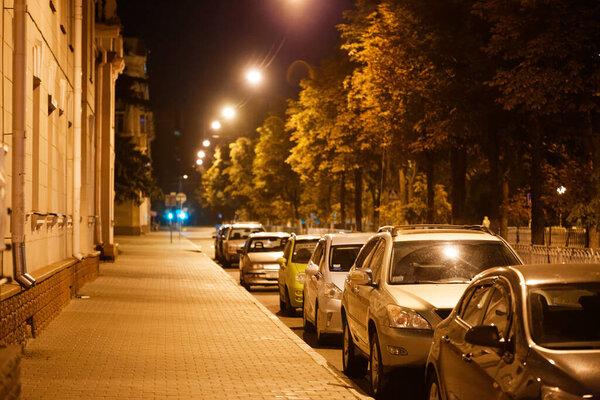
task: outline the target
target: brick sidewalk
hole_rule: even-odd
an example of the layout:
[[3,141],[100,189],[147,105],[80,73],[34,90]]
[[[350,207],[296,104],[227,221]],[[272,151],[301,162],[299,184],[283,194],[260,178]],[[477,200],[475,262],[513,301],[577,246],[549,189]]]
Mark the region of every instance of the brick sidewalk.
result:
[[164,233],[155,233],[139,238],[119,238],[122,254],[115,264],[102,263],[98,280],[84,286],[80,294],[91,297],[73,300],[39,337],[28,343],[22,363],[22,381],[23,399],[339,399],[361,398],[350,382],[331,369],[324,360],[235,282],[218,266],[186,240],[171,245]]

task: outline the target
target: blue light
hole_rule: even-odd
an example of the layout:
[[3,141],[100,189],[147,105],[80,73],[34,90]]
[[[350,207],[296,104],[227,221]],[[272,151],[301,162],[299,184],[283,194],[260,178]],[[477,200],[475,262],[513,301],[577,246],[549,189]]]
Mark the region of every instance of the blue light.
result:
[[170,221],[171,220],[173,219],[173,213],[169,212],[167,215],[167,217]]
[[187,220],[188,218],[188,213],[184,211],[182,213],[181,211],[180,218],[183,220]]

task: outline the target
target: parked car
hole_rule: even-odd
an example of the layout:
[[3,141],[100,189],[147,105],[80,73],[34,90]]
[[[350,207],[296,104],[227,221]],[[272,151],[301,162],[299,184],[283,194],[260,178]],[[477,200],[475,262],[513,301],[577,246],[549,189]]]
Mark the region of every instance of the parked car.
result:
[[298,235],[292,234],[285,247],[283,255],[278,261],[280,266],[278,284],[279,289],[280,309],[284,314],[289,315],[293,314],[297,308],[303,307],[303,288],[305,280],[305,276],[304,272],[307,264],[321,236],[309,235]]
[[279,232],[260,232],[249,235],[243,248],[239,250],[240,284],[249,290],[252,285],[277,285],[279,273],[279,265],[277,260],[282,257],[284,247],[290,235],[289,233]]
[[553,400],[600,399],[600,278],[600,264],[545,264],[495,268],[483,272],[474,279],[449,317],[436,326],[427,366],[428,399],[530,399]]
[[336,334],[342,335],[341,307],[342,290],[346,276],[353,264],[361,248],[373,234],[369,233],[341,233],[337,234],[326,234],[319,244],[310,260],[305,272],[306,277],[304,287],[303,324],[305,331],[315,329],[318,343],[323,344],[326,335]]
[[264,227],[259,223],[251,222],[249,223],[239,223],[231,224],[224,234],[222,245],[222,251],[223,263],[225,267],[229,267],[238,262],[239,258],[238,250],[242,248],[246,240],[250,234],[258,232],[265,232]]
[[229,224],[222,224],[217,230],[215,237],[214,252],[215,250],[215,259],[220,262],[223,262],[223,242],[226,236],[230,226]]
[[345,282],[342,298],[343,350],[343,368],[345,373],[351,376],[364,374],[368,358],[371,392],[376,397],[380,397],[386,386],[388,376],[387,372],[400,367],[424,367],[433,335],[433,328],[443,319],[448,316],[472,278],[483,270],[493,267],[522,264],[518,256],[503,239],[481,226],[415,225],[387,229],[371,238],[362,248]]

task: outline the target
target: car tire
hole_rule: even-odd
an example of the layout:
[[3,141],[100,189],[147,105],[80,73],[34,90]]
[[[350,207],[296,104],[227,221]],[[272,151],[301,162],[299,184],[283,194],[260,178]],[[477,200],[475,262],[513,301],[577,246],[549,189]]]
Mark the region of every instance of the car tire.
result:
[[370,337],[370,347],[369,378],[371,394],[374,398],[379,399],[383,396],[386,386],[386,378],[382,362],[381,353],[377,332],[375,330]]
[[435,372],[432,372],[428,378],[427,383],[427,397],[425,397],[429,400],[441,400],[441,396],[439,384]]
[[355,347],[350,331],[350,329],[346,321],[343,321],[343,349],[342,353],[343,371],[347,376],[352,378],[365,376],[367,367],[367,360],[357,355]]
[[304,332],[310,332],[314,331],[314,326],[307,318],[307,316],[306,305],[304,301],[302,309],[302,316],[303,328]]
[[246,289],[246,290],[250,291],[250,287],[246,282],[244,278],[243,270],[242,272],[240,269],[240,285]]
[[316,303],[315,308],[315,314],[314,318],[315,324],[314,323],[315,328],[317,343],[320,346],[324,346],[326,343],[326,334],[321,332],[319,328],[318,319],[318,303]]

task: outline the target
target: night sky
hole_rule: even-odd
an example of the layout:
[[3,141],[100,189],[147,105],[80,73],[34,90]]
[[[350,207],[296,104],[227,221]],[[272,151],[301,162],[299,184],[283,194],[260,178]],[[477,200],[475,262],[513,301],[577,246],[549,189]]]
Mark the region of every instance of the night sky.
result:
[[[162,188],[167,192],[177,190],[177,176],[187,173],[192,175],[194,161],[203,136],[210,136],[209,123],[219,117],[221,107],[226,104],[247,103],[238,110],[236,121],[223,130],[223,137],[233,138],[253,132],[270,110],[283,103],[283,99],[296,96],[299,86],[286,82],[285,75],[290,64],[299,59],[315,65],[333,53],[338,45],[339,37],[335,25],[342,22],[342,11],[352,7],[352,0],[117,0],[125,37],[138,37],[145,40],[150,52],[148,67],[150,78],[150,95],[156,123],[156,138],[152,147],[155,173]],[[251,90],[243,79],[246,67],[270,62],[270,67],[265,71],[266,83],[259,89]],[[281,44],[281,48],[276,57],[270,57]],[[176,130],[182,133],[178,138],[173,134]]]

